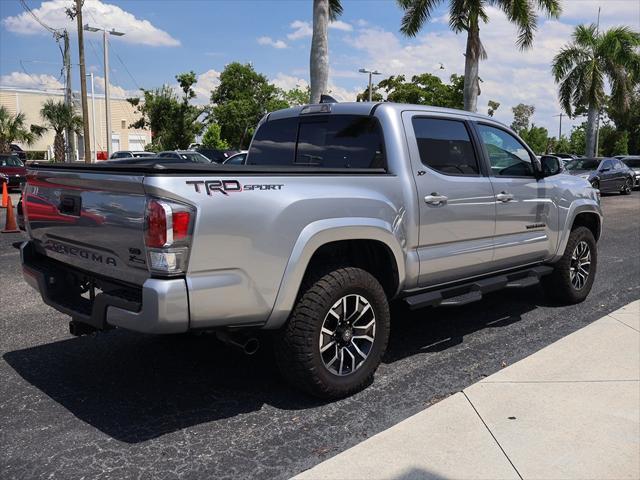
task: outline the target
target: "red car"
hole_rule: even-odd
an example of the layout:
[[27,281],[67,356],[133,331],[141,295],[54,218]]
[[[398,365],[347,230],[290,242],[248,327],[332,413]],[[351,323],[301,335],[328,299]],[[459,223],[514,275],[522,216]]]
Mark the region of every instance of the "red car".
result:
[[0,154],[0,181],[6,181],[8,189],[19,189],[26,180],[26,176],[27,172],[24,164],[16,154]]

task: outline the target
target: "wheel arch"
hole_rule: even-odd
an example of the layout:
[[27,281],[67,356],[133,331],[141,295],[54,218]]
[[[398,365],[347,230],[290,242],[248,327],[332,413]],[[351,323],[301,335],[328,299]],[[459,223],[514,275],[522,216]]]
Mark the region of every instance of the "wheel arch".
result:
[[590,229],[594,235],[595,240],[598,241],[601,235],[602,229],[602,221],[603,217],[600,207],[595,201],[584,199],[578,202],[574,202],[571,206],[568,213],[565,218],[564,225],[560,233],[560,237],[556,253],[552,260],[553,263],[561,258],[566,248],[570,233],[576,226],[584,226]]
[[288,261],[272,311],[264,327],[268,329],[278,328],[285,323],[295,303],[305,276],[312,267],[337,259],[342,260],[344,264],[363,268],[373,275],[379,280],[389,297],[395,296],[403,287],[405,280],[405,257],[401,245],[402,240],[394,232],[390,224],[376,218],[340,218],[321,220],[310,224],[303,229],[296,242]]

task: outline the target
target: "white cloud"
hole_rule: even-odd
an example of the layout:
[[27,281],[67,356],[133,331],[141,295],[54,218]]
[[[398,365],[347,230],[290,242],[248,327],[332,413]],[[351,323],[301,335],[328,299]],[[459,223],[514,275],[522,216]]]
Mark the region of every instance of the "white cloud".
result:
[[282,49],[287,48],[287,44],[282,40],[275,40],[270,37],[266,36],[262,36],[257,39],[258,44],[271,46],[277,49]]
[[193,87],[197,97],[194,99],[194,103],[202,105],[209,103],[212,90],[220,84],[220,72],[212,69],[198,75],[196,85]]
[[[489,24],[481,26],[480,34],[489,59],[480,63],[481,95],[478,100],[478,112],[486,115],[488,99],[502,103],[494,117],[510,125],[512,118],[511,108],[521,102],[534,105],[537,109],[532,120],[539,126],[543,126],[549,130],[550,135],[557,135],[558,121],[553,117],[561,111],[557,98],[557,87],[550,72],[552,59],[564,44],[568,42],[574,27],[557,20],[549,20],[541,16],[532,48],[521,52],[515,44],[517,33],[515,28],[497,8],[487,7],[490,20]],[[359,64],[379,70],[385,76],[403,74],[408,77],[424,72],[431,73],[446,81],[452,73],[464,74],[465,34],[456,34],[448,30],[435,32],[426,27],[416,40],[409,40],[397,33],[370,26],[362,29],[346,41],[360,53]],[[563,131],[570,131],[569,124],[581,124],[581,120],[565,121]],[[444,64],[445,70],[439,70],[440,63]],[[365,88],[365,78],[361,88]]]
[[280,72],[275,77],[271,79],[271,83],[280,88],[284,90],[290,90],[298,88],[305,89],[309,85],[307,80],[291,75]]
[[[136,89],[132,90],[128,90],[120,86],[114,84],[110,81],[110,90],[109,94],[111,98],[127,98],[136,97],[140,96],[140,91]],[[100,94],[104,94],[105,90],[105,81],[104,77],[95,75],[94,78],[94,85],[96,93]],[[90,90],[90,85],[88,85],[88,90]]]
[[334,21],[329,23],[329,28],[344,31],[352,31],[353,29],[352,25],[346,22],[339,20]]
[[290,40],[296,40],[298,39],[312,36],[313,31],[311,26],[309,22],[299,20],[295,20],[289,25],[294,31],[286,36]]
[[9,87],[22,88],[28,88],[44,90],[57,90],[59,91],[64,89],[64,84],[53,76],[48,74],[29,74],[21,72],[12,72],[9,74],[0,76],[0,85]]
[[[139,19],[132,14],[113,4],[105,3],[100,0],[86,0],[83,9],[83,15],[85,23],[94,24],[109,29],[115,28],[126,33],[124,37],[119,37],[125,42],[153,46],[180,46],[180,41],[174,38],[168,33],[156,27],[147,20]],[[33,13],[45,24],[55,29],[66,28],[73,32],[76,28],[76,22],[68,17],[64,10],[72,4],[67,0],[48,0],[41,3],[40,7],[33,9]],[[27,11],[17,15],[4,18],[1,23],[9,31],[23,35],[50,34]],[[88,36],[100,34],[96,33],[85,32]]]
[[640,28],[640,3],[636,0],[607,0],[604,2],[601,0],[568,0],[562,3],[562,10],[561,20],[569,20],[576,21],[580,23],[596,23],[598,14],[598,8],[602,7],[600,13],[600,27],[605,28],[621,25],[628,25],[637,30]]

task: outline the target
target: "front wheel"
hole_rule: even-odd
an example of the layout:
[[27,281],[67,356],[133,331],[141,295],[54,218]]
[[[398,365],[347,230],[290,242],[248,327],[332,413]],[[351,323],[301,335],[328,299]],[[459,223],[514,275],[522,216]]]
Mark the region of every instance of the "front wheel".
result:
[[276,341],[276,357],[283,376],[296,387],[321,398],[341,398],[352,394],[364,388],[371,382],[387,346],[390,326],[389,306],[384,290],[378,281],[367,271],[352,267],[336,268],[323,275],[312,275],[303,287],[303,291],[286,325]]
[[627,178],[620,192],[621,194],[625,195],[629,195],[631,192],[633,187],[633,183],[631,179]]
[[547,295],[560,303],[571,304],[582,302],[588,295],[592,287],[595,277],[597,265],[597,248],[595,239],[592,232],[587,227],[577,227],[571,231],[563,257],[554,265],[554,271],[542,279],[542,284]]

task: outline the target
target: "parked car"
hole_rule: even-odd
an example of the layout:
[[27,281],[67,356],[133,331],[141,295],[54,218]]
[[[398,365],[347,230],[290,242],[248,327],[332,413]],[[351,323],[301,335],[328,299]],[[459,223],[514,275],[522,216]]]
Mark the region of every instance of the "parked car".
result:
[[2,181],[7,182],[7,189],[20,189],[26,179],[26,167],[19,157],[14,153],[9,154],[0,154],[0,174],[2,174]]
[[590,182],[593,187],[604,193],[618,192],[626,195],[630,193],[634,184],[634,173],[629,167],[619,160],[614,158],[580,158],[569,162],[565,167],[569,174],[583,178]]
[[177,150],[175,151],[168,151],[160,152],[157,156],[161,158],[170,158],[178,160],[185,160],[196,163],[201,163],[210,164],[211,160],[205,156],[198,152],[186,150]]
[[231,156],[224,161],[223,164],[228,165],[242,165],[246,164],[247,155],[248,151],[242,151],[239,153],[237,153]]
[[153,152],[139,151],[117,151],[112,153],[109,159],[111,160],[125,158],[153,157],[157,155]]
[[116,165],[144,165],[148,166],[153,165],[163,165],[178,164],[182,163],[189,164],[193,163],[190,159],[182,157],[165,156],[165,157],[154,156],[146,157],[134,157],[110,160],[103,162],[101,162],[97,165],[103,165],[110,168]]
[[27,152],[26,152],[19,146],[15,144],[10,144],[10,149],[12,153],[15,153],[24,163],[27,159]]
[[[257,348],[256,329],[273,331],[275,358],[283,374],[292,384],[319,397],[336,398],[354,393],[370,383],[386,349],[391,325],[389,302],[395,298],[411,307],[465,305],[501,288],[521,289],[541,282],[548,294],[561,303],[579,303],[589,295],[596,272],[602,216],[598,193],[586,180],[561,173],[556,157],[538,159],[514,132],[493,118],[463,111],[389,103],[349,103],[300,106],[270,113],[260,123],[250,145],[247,166],[223,168],[199,163],[166,166],[160,171],[151,165],[37,165],[31,170],[25,192],[53,200],[63,214],[76,217],[75,225],[61,222],[35,229],[26,214],[30,239],[20,247],[25,281],[39,291],[45,303],[71,316],[70,330],[75,336],[116,328],[159,334],[214,330],[221,340],[251,353]],[[82,226],[83,211],[106,217],[104,223]]]
[[211,161],[217,163],[223,163],[228,156],[223,150],[212,149],[204,147],[199,147],[195,149],[199,153],[207,157]]
[[633,171],[634,177],[634,188],[640,188],[640,156],[625,156],[620,160],[628,167]]

